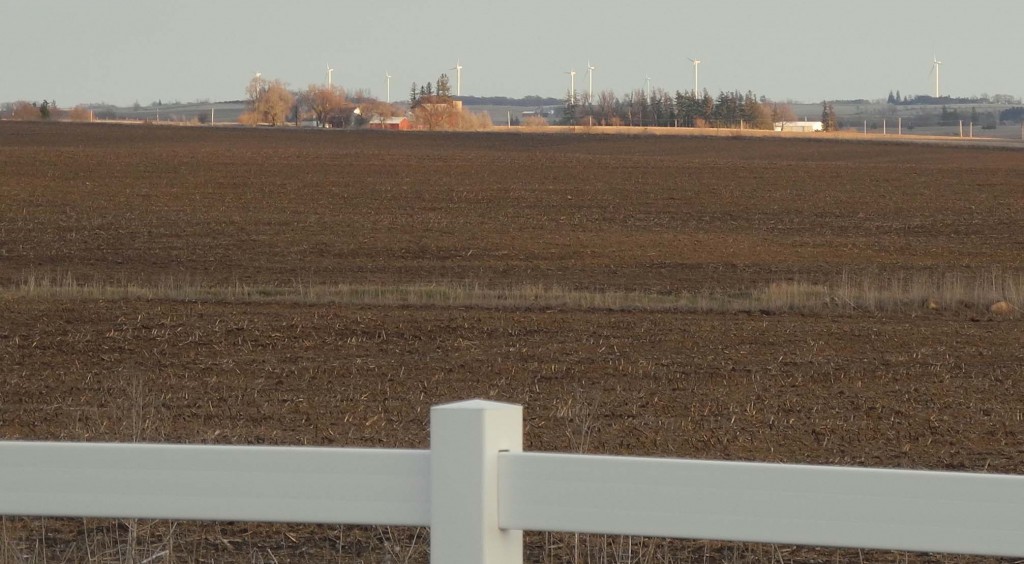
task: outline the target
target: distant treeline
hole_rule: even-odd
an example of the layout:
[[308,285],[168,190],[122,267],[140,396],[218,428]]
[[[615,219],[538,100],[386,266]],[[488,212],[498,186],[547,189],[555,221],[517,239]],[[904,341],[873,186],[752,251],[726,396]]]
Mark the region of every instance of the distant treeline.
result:
[[1013,107],[1000,112],[1000,122],[1007,122],[1024,123],[1024,107]]
[[563,123],[569,125],[622,125],[648,127],[721,127],[730,128],[745,127],[753,129],[771,129],[775,122],[796,120],[789,105],[774,102],[762,96],[758,97],[752,92],[722,92],[715,98],[706,90],[700,93],[691,90],[686,92],[676,91],[674,95],[662,89],[655,89],[648,94],[642,90],[635,90],[620,97],[609,91],[600,92],[590,101],[584,96],[568,96],[564,103]]
[[987,104],[991,102],[987,97],[983,98],[979,97],[957,97],[945,96],[937,97],[926,95],[920,95],[911,97],[895,103],[901,105],[938,105],[943,104],[947,105],[966,104]]
[[914,95],[903,97],[897,89],[896,93],[890,92],[887,99],[887,103],[897,105],[957,105],[980,104],[1017,104],[1022,103],[1020,99],[1009,95],[999,94],[991,96],[985,95],[970,97],[962,97],[942,96],[938,97],[927,95]]
[[457,98],[462,101],[464,106],[481,105],[508,106],[519,107],[538,107],[547,106],[560,105],[564,102],[558,98],[543,97],[533,95],[520,98],[513,98],[501,96],[458,96]]

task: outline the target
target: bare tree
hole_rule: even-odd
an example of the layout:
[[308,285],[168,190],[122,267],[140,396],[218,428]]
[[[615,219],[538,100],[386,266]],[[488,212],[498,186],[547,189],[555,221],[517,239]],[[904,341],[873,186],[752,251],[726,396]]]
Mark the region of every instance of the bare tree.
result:
[[429,95],[420,97],[413,111],[414,121],[418,127],[430,130],[447,129],[453,127],[457,113],[450,99]]
[[310,85],[302,95],[302,105],[306,107],[312,112],[317,123],[318,127],[325,127],[331,117],[348,104],[345,95],[344,90],[339,87],[330,87],[319,85]]
[[267,87],[267,81],[263,80],[261,75],[258,74],[251,79],[246,88],[246,94],[251,108],[255,108],[258,104],[260,99],[265,92]]
[[791,107],[787,104],[783,103],[772,103],[772,107],[771,118],[773,123],[793,121],[797,121],[797,118]]
[[596,116],[602,125],[610,124],[615,117],[616,101],[615,93],[610,90],[600,91],[597,97],[597,102],[594,108]]
[[285,84],[278,80],[274,80],[267,88],[261,97],[259,106],[261,115],[264,120],[274,126],[280,125],[284,123],[287,116],[295,103],[295,97],[287,88]]
[[43,119],[39,109],[36,105],[26,101],[19,101],[14,103],[12,114],[12,118],[16,120],[33,121]]
[[254,125],[260,123],[268,123],[275,126],[283,124],[295,103],[295,97],[281,80],[267,81],[257,74],[247,85],[246,92],[249,102],[249,109],[240,116],[239,122]]

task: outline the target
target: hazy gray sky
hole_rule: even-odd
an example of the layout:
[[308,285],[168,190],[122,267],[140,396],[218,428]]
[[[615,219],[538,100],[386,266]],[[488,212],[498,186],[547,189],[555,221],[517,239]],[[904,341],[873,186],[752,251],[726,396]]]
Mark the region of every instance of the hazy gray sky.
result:
[[257,0],[0,0],[0,101],[55,99],[60,106],[103,101],[114,103],[240,99],[254,71],[299,88],[326,81],[326,64],[334,66],[334,84],[367,89],[383,99],[386,70],[392,74],[392,99],[407,98],[410,84],[431,81],[450,69],[460,60],[463,65],[463,95],[563,96],[570,85],[566,70],[577,70],[576,90],[585,91],[587,59],[595,65],[594,90],[611,89],[619,93],[642,86],[649,75],[653,85],[670,90],[693,88],[693,72],[688,57],[700,57],[700,86],[711,90],[751,90],[775,99],[811,101],[840,98],[881,98],[897,88],[904,94],[931,94],[934,80],[929,75],[933,53],[945,63],[941,69],[941,93],[962,96],[998,93],[1024,97],[1024,31],[1024,2],[1017,0],[867,0],[849,3],[824,0],[740,0],[732,2],[671,0],[593,1],[523,0],[501,2],[457,0],[381,1],[303,0],[297,2]]

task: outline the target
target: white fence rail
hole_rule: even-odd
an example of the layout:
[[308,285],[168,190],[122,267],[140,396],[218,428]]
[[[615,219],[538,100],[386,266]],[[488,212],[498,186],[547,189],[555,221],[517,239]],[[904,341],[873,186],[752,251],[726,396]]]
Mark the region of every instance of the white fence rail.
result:
[[640,535],[793,544],[979,554],[1003,556],[1024,554],[1024,477],[1013,476],[816,466],[548,454],[521,453],[499,456],[501,525],[513,529]]
[[25,442],[0,442],[0,513],[8,515],[73,516],[191,520],[221,520],[429,526],[430,522],[430,452],[410,450],[158,445]]
[[430,526],[432,563],[522,563],[522,530],[567,531],[1007,556],[1024,556],[1024,476],[533,453],[522,453],[522,408],[479,400],[435,407],[431,412],[431,450],[408,450],[8,442],[0,442],[0,515],[227,520]]

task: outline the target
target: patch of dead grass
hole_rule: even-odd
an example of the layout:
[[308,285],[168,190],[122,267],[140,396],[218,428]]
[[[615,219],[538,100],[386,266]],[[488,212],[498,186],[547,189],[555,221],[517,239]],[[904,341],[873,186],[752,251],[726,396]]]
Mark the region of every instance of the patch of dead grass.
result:
[[269,286],[243,284],[213,286],[187,281],[166,280],[150,286],[126,282],[121,284],[80,282],[70,276],[56,278],[28,275],[18,284],[0,290],[0,297],[10,299],[121,300],[158,300],[221,303],[293,303],[395,306],[468,307],[492,309],[553,309],[631,311],[728,312],[819,313],[849,311],[883,312],[962,311],[1015,316],[1024,300],[1024,273],[989,273],[982,275],[844,276],[830,283],[779,281],[745,291],[666,294],[612,290],[586,290],[555,286],[533,285],[493,288],[471,283],[444,283],[393,285],[354,284]]

